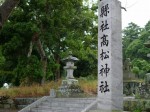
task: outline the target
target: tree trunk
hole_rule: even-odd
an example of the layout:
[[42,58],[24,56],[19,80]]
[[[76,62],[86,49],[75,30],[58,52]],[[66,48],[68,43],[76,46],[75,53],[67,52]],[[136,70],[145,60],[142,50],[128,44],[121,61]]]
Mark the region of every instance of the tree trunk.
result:
[[[59,65],[56,69],[55,74],[55,81],[57,81],[61,78],[60,73],[60,67]],[[58,54],[54,54],[55,56],[54,55],[56,62],[56,64],[60,65],[60,56]]]
[[41,57],[42,66],[43,72],[43,77],[41,83],[42,84],[46,83],[45,82],[46,74],[47,62],[47,58],[45,54],[45,50],[44,52],[40,39],[38,39],[36,43],[37,43],[38,50]]
[[33,42],[32,41],[30,42],[29,51],[27,57],[30,57],[32,53],[33,46]]
[[21,0],[5,0],[5,1],[0,7],[0,29],[1,29],[5,21],[7,21],[8,18],[11,12],[14,8],[19,2]]
[[[42,85],[43,83],[44,85],[46,76],[47,62],[47,58],[45,54],[45,52],[42,45],[41,40],[40,41],[38,33],[35,33],[32,39],[32,42],[35,43],[36,43],[37,48],[41,58],[42,67],[43,71],[43,76],[41,82]],[[32,48],[32,44],[30,44],[30,48],[28,54],[28,55],[32,55],[31,54],[30,52],[32,52]],[[30,51],[30,50],[31,50],[31,51]]]

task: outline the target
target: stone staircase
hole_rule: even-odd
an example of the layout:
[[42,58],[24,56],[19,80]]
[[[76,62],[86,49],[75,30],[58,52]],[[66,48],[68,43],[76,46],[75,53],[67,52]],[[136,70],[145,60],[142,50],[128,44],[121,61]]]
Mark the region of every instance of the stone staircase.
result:
[[[29,105],[18,112],[105,112],[103,111],[97,110],[97,101],[99,101],[95,98],[97,97],[87,98],[56,98],[49,96],[44,96],[33,103]],[[124,98],[124,103],[130,99],[131,98]],[[130,112],[128,111],[122,111],[125,112]],[[134,100],[136,99],[131,99]]]
[[16,98],[12,101],[14,101],[15,105],[17,108],[17,109],[21,110],[20,109],[24,108],[30,104],[31,104],[40,98]]
[[34,103],[19,111],[20,112],[80,112],[94,101],[97,98],[52,98],[48,96],[47,97],[43,97],[45,98],[39,100],[38,102],[38,100]]

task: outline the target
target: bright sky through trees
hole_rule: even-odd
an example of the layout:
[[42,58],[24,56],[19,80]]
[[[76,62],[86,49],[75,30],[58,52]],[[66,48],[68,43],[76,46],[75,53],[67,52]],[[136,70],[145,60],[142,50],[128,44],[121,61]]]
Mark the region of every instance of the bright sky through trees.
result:
[[[150,12],[149,14],[150,8],[150,0],[119,0],[121,3],[123,8],[124,6],[127,10],[127,12],[123,10],[122,11],[122,28],[124,28],[128,26],[129,25],[127,24],[132,22],[136,24],[141,27],[144,27],[146,23],[150,20]],[[98,1],[96,0],[89,0],[89,3]]]
[[124,6],[127,10],[127,12],[123,10],[122,11],[122,28],[127,27],[128,25],[128,23],[132,22],[136,24],[141,27],[144,27],[146,23],[150,20],[150,12],[149,14],[150,8],[150,0],[118,0],[121,1],[122,5],[123,8]]

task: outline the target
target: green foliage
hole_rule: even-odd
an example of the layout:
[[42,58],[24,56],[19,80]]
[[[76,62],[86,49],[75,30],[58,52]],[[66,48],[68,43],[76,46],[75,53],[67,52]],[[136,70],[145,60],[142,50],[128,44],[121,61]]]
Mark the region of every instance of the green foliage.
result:
[[132,57],[132,54],[137,53],[137,49],[139,48],[136,48],[141,46],[139,46],[140,42],[139,40],[136,40],[134,41],[133,42],[128,45],[130,46],[128,46],[126,51],[125,54],[133,59],[135,57]]
[[142,112],[141,109],[137,109],[132,112]]
[[140,67],[134,66],[132,70],[133,73],[138,74],[139,74],[140,69],[138,68]]
[[133,48],[136,48],[136,45],[140,43],[139,42],[138,40],[135,42],[133,41],[139,38],[141,32],[141,28],[135,24],[131,22],[130,24],[129,22],[129,26],[124,29],[123,32],[123,54],[124,60],[127,58],[131,57],[132,53],[136,52],[137,51]]
[[124,37],[129,38],[130,38],[131,41],[133,41],[133,40],[138,38],[141,31],[141,28],[134,23],[132,23],[132,22],[128,24],[128,28],[127,26],[123,31],[123,33]]
[[3,27],[0,33],[0,43],[2,47],[0,51],[0,67],[2,63],[3,65],[2,71],[8,71],[12,73],[14,77],[8,82],[13,82],[15,85],[31,83],[35,82],[39,82],[43,74],[41,69],[42,67],[39,51],[38,53],[36,46],[33,46],[31,57],[27,58],[27,55],[29,51],[30,42],[33,41],[33,34],[38,33],[44,50],[48,59],[46,75],[46,79],[50,80],[58,78],[59,73],[63,75],[63,67],[61,67],[65,64],[61,62],[61,59],[67,56],[68,51],[72,51],[75,56],[81,60],[77,64],[78,68],[75,72],[75,76],[86,76],[92,74],[97,74],[96,66],[97,62],[97,53],[96,55],[97,47],[97,17],[94,12],[97,10],[96,3],[91,7],[83,5],[83,0],[21,0],[17,7],[13,11],[10,16],[9,19]]
[[1,69],[3,65],[5,61],[4,55],[3,57],[2,53],[2,49],[0,45],[0,67]]
[[10,83],[11,83],[12,79],[13,79],[14,75],[12,71],[8,71],[0,70],[0,86],[2,87],[4,83],[7,83],[5,82]]
[[144,78],[146,73],[149,72],[150,72],[150,64],[149,64],[150,62],[148,57],[147,56],[148,53],[150,53],[150,49],[146,47],[144,43],[149,43],[148,38],[150,34],[149,29],[148,31],[149,26],[150,22],[148,22],[145,27],[146,28],[141,28],[135,24],[134,23],[130,23],[128,27],[123,30],[123,51],[124,61],[126,58],[130,58],[131,59],[132,67],[132,71],[137,75],[138,75],[139,78]]
[[140,59],[135,59],[132,61],[133,69],[132,67],[132,72],[136,74],[138,78],[142,78],[143,79],[144,78],[146,73],[150,71],[150,67],[149,69],[150,65],[146,60]]
[[14,82],[17,85],[31,85],[35,82],[40,83],[42,76],[43,72],[42,74],[41,64],[42,63],[38,60],[36,56],[30,56],[32,57],[28,58],[23,57],[18,59],[19,61],[17,62],[19,62],[17,66],[14,70],[15,77]]
[[5,0],[0,0],[0,6],[3,2],[4,3]]
[[140,99],[138,100],[134,101],[136,100],[130,101],[124,101],[124,109],[125,111],[138,112],[142,112],[147,109],[147,105],[149,104],[149,100],[142,100]]

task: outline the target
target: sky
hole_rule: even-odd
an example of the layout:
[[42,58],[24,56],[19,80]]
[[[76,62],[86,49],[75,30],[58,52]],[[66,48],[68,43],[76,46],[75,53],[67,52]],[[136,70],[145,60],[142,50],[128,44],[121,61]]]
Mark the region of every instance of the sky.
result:
[[[119,0],[121,3],[122,7],[124,7],[128,10],[126,11],[122,10],[122,29],[123,29],[128,26],[128,24],[132,22],[143,28],[150,19],[150,0]],[[89,0],[89,2],[95,2],[98,0]]]
[[122,10],[122,28],[124,28],[128,26],[129,25],[127,24],[132,22],[143,28],[150,19],[150,0],[119,0],[121,3],[122,7],[124,7],[128,10],[126,11]]

